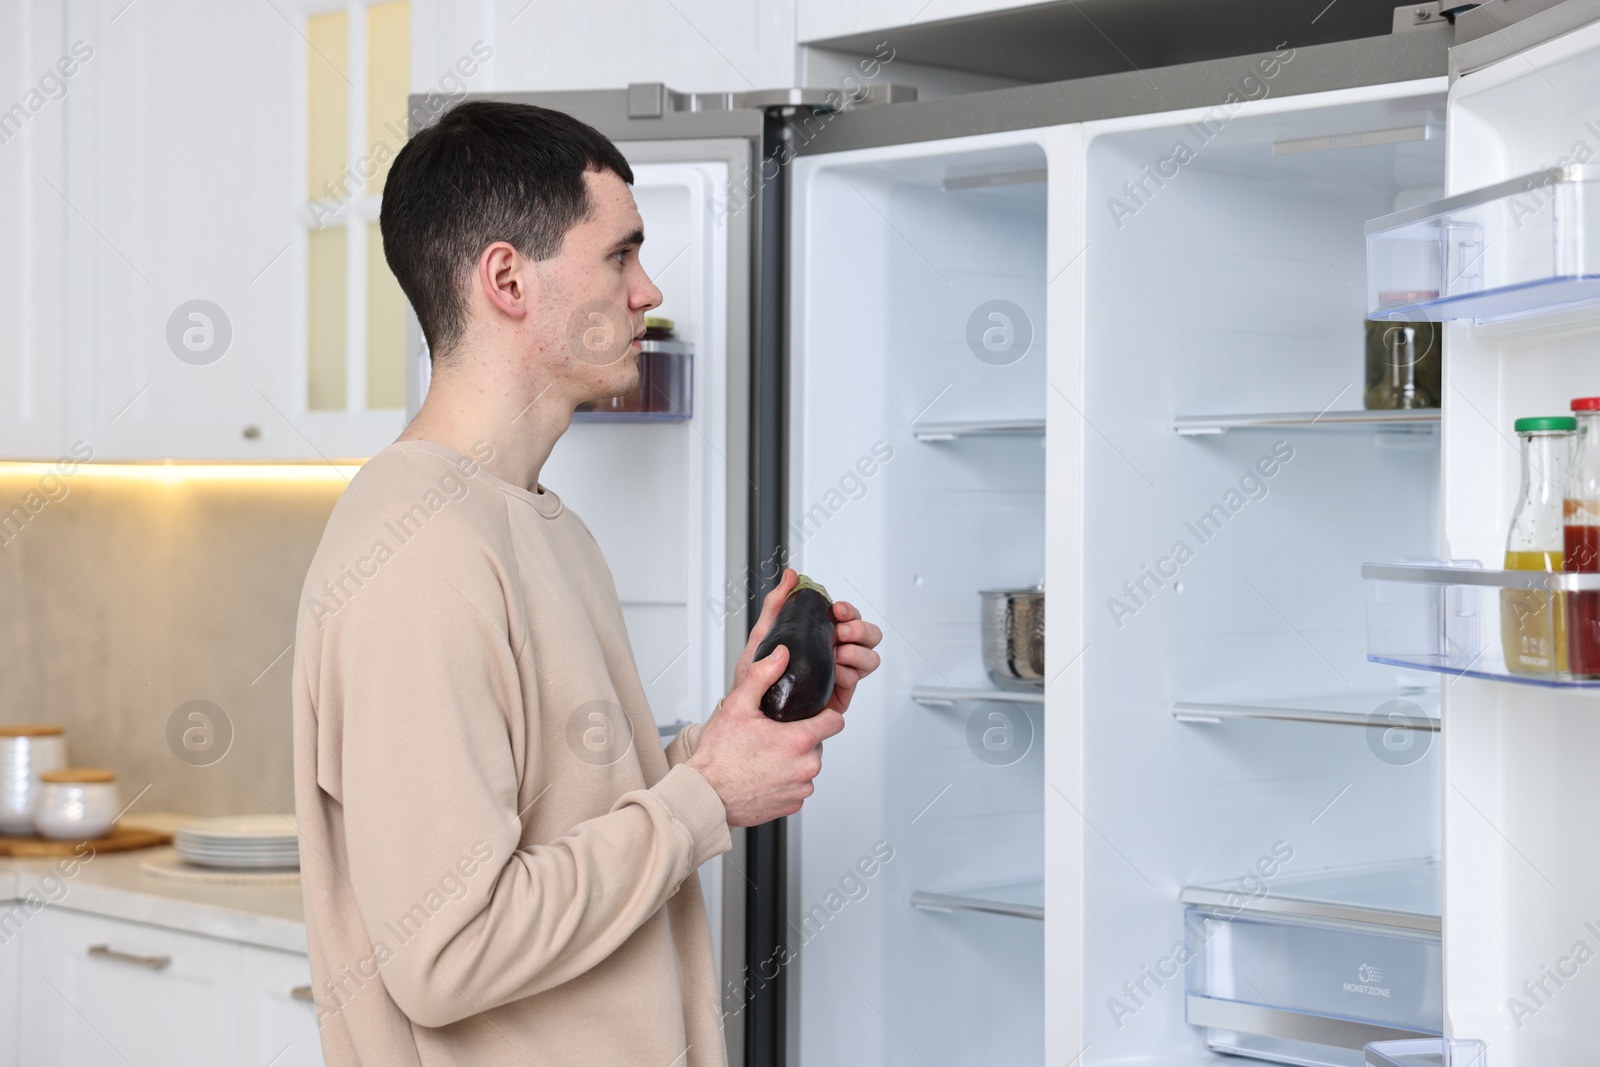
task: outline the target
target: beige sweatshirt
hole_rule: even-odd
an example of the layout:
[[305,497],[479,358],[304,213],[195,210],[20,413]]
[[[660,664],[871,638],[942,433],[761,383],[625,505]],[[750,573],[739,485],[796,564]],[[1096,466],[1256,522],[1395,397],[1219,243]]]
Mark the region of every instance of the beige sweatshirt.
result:
[[296,806],[315,1004],[328,1067],[619,1065],[629,1067],[693,1067],[725,1063],[714,963],[696,867],[731,846],[724,807],[704,777],[685,765],[699,728],[688,729],[664,752],[635,667],[610,571],[586,526],[549,490],[533,493],[491,475],[466,456],[434,442],[392,444],[364,466],[336,504],[306,580],[297,634],[293,682]]

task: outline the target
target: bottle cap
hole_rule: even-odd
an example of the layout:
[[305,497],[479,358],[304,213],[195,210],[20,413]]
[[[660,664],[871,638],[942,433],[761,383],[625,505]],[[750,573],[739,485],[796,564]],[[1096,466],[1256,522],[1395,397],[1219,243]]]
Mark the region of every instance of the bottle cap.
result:
[[1595,411],[1600,410],[1600,397],[1586,397],[1582,398],[1576,398],[1572,400],[1570,409],[1573,411]]
[[663,317],[647,316],[643,320],[646,328],[653,329],[660,329],[673,330],[675,324],[673,319]]
[[1554,417],[1533,417],[1517,419],[1514,424],[1514,429],[1517,433],[1550,432],[1572,432],[1576,430],[1576,419],[1569,416],[1556,416]]

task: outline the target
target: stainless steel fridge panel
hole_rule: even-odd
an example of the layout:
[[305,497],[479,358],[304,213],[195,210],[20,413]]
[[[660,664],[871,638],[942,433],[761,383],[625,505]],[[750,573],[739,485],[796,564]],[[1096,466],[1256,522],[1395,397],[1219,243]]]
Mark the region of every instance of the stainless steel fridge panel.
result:
[[[1041,127],[1223,104],[1232,99],[1251,99],[1253,92],[1245,82],[1276,54],[1270,52],[1194,63],[847,111],[829,117],[825,136],[817,136],[797,146],[797,154],[807,155]],[[1271,95],[1280,97],[1443,76],[1448,70],[1450,36],[1446,34],[1402,34],[1299,48],[1272,76]]]

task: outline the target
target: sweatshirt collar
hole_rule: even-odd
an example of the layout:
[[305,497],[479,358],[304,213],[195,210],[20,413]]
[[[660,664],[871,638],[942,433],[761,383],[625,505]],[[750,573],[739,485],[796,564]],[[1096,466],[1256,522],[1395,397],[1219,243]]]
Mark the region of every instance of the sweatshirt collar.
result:
[[445,444],[425,439],[408,439],[390,444],[384,451],[419,452],[437,456],[449,462],[463,474],[483,482],[518,500],[525,502],[544,518],[554,519],[562,513],[563,506],[559,497],[540,483],[536,493],[492,474],[478,461]]

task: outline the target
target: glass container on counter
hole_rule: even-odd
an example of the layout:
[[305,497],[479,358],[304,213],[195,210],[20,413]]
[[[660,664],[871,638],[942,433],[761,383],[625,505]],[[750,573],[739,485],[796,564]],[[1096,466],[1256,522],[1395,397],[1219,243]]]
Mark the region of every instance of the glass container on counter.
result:
[[[1574,399],[1571,405],[1578,425],[1578,442],[1564,501],[1564,568],[1574,572],[1600,572],[1600,396]],[[1570,670],[1575,677],[1600,678],[1600,592],[1573,592],[1567,600]]]
[[[1505,569],[1552,572],[1564,570],[1563,501],[1570,473],[1577,420],[1566,416],[1517,419],[1514,428],[1520,439],[1521,468],[1519,498],[1512,517],[1505,554]],[[1568,672],[1566,594],[1557,591],[1501,589],[1501,636],[1507,670],[1520,674],[1563,674]]]

